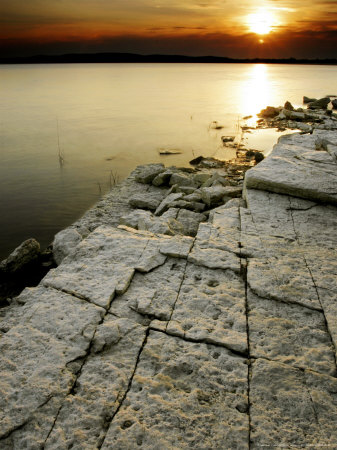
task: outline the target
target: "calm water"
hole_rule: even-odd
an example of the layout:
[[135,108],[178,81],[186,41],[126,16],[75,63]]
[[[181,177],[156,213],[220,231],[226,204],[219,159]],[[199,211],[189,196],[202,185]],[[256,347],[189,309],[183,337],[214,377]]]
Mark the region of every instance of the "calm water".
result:
[[[337,93],[337,66],[230,65],[158,64],[96,64],[69,65],[0,66],[0,150],[1,154],[0,177],[0,260],[26,238],[36,237],[44,247],[50,243],[55,233],[75,220],[105,192],[109,189],[110,172],[122,179],[138,164],[161,161],[167,165],[185,165],[195,156],[214,156],[221,159],[232,159],[236,154],[221,145],[220,135],[236,133],[239,118],[260,111],[264,106],[284,104],[287,99],[300,107],[303,95],[319,97]],[[277,137],[273,132],[250,135],[248,145],[269,152]],[[159,156],[159,149],[179,149],[183,154],[174,156]],[[225,127],[219,131],[208,129],[213,120]],[[59,166],[59,145],[65,164]]]

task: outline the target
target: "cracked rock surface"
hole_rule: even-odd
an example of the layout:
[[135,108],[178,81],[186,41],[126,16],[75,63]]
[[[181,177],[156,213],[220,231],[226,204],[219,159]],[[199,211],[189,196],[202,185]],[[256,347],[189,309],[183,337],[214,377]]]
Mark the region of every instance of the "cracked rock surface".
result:
[[[336,203],[333,188],[337,165],[330,152],[337,138],[332,132],[315,131],[311,136],[294,134],[280,140],[271,156],[247,173],[242,199],[222,195],[233,182],[215,170],[189,173],[160,165],[141,166],[118,188],[114,189],[80,220],[56,238],[58,267],[50,271],[37,287],[28,289],[0,311],[0,448],[5,450],[40,449],[162,449],[337,448],[337,375],[336,368],[337,324]],[[328,139],[325,150],[316,142]]]

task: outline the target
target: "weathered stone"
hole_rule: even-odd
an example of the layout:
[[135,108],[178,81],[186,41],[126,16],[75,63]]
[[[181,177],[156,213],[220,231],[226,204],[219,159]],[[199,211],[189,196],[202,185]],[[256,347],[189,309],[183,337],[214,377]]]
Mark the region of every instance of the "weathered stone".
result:
[[163,214],[166,210],[170,208],[172,203],[182,198],[184,194],[180,193],[171,193],[165,197],[162,201],[158,207],[155,212],[155,215],[159,215]]
[[194,242],[194,238],[185,236],[183,237],[173,237],[169,239],[161,239],[160,250],[162,254],[176,258],[184,258],[186,259],[191,249]]
[[165,448],[237,448],[244,449],[248,448],[248,432],[247,367],[243,358],[236,357],[225,349],[197,343],[186,342],[152,330],[142,353],[126,400],[110,426],[101,450],[132,448],[139,446],[150,449]]
[[337,434],[335,425],[337,418],[337,379],[328,376],[300,370],[275,362],[259,359],[252,364],[252,377],[250,385],[250,398],[251,406],[250,410],[251,426],[251,448],[255,449],[263,447],[274,448],[276,443],[279,447],[293,448],[321,447],[326,448],[335,447],[337,440]]
[[309,309],[293,304],[287,304],[272,300],[261,299],[249,291],[248,296],[248,304],[249,312],[248,316],[250,351],[251,357],[279,361],[299,368],[308,369],[334,376],[336,375],[336,369],[333,346],[327,329],[324,315],[320,312]]
[[144,342],[146,329],[140,325],[131,322],[126,319],[116,319],[110,315],[98,329],[95,335],[91,354],[85,363],[77,380],[74,392],[67,396],[60,410],[51,433],[46,441],[45,448],[71,448],[75,449],[96,448],[101,444],[105,436],[107,424],[118,408],[128,388],[128,384],[136,367],[138,354]]
[[211,187],[205,187],[200,189],[202,199],[205,204],[210,207],[216,205],[221,204],[222,200],[222,199],[226,193],[227,192],[225,187],[223,186],[215,186]]
[[155,178],[157,175],[165,171],[164,165],[162,164],[148,164],[150,165],[138,166],[135,175],[135,180],[140,183],[146,184],[150,184]]
[[334,109],[337,109],[337,99],[333,99],[331,102]]
[[268,107],[264,109],[258,114],[258,117],[267,118],[271,118],[275,117],[279,114],[280,110],[280,108],[276,108],[271,106],[266,106]]
[[2,375],[0,403],[1,408],[0,431],[0,436],[4,437],[14,430],[34,419],[36,411],[54,397],[59,399],[65,396],[70,388],[73,381],[73,373],[67,366],[73,361],[85,355],[88,349],[96,327],[102,318],[104,310],[81,300],[54,290],[40,287],[26,290],[21,294],[21,300],[25,305],[22,311],[21,321],[0,339],[1,356],[0,365]]
[[283,114],[284,118],[296,121],[301,121],[305,119],[305,113],[303,112],[299,112],[287,109],[286,107],[285,109],[283,109],[281,113]]
[[169,179],[170,181],[171,175],[174,173],[170,170],[167,170],[165,171],[160,173],[152,180],[152,184],[155,186],[169,185]]
[[246,317],[245,310],[245,288],[242,279],[230,271],[213,270],[188,264],[184,278],[172,316],[167,328],[169,333],[196,340],[224,345],[232,349],[243,353],[247,351]]
[[330,103],[330,99],[329,97],[325,97],[320,99],[319,99],[309,103],[308,106],[309,108],[316,109],[326,109],[329,103]]
[[22,269],[29,264],[36,260],[40,253],[40,246],[38,242],[34,239],[29,239],[25,241],[18,247],[4,260],[0,264],[0,270],[4,272],[14,273]]
[[109,312],[119,317],[128,318],[139,323],[148,324],[151,318],[156,318],[160,320],[169,320],[171,316],[174,305],[177,299],[178,294],[183,278],[186,264],[186,260],[169,258],[164,265],[157,268],[146,274],[136,273],[128,290],[125,294],[114,299]]
[[198,172],[193,175],[193,180],[199,185],[201,185],[205,183],[211,177],[211,173],[209,172]]
[[55,262],[59,265],[63,260],[67,256],[74,250],[77,245],[81,242],[82,238],[81,234],[74,228],[67,228],[61,231],[55,235],[53,243],[53,255]]
[[303,102],[304,104],[311,103],[317,101],[317,99],[315,98],[311,98],[304,96],[303,98]]
[[193,187],[197,188],[197,184],[194,182],[192,177],[187,175],[187,174],[180,172],[182,173],[175,173],[171,176],[169,184],[172,186],[172,185],[185,186]]
[[129,203],[133,208],[139,208],[143,209],[156,210],[159,205],[162,201],[166,194],[160,191],[159,192],[153,193],[147,193],[135,194],[130,198]]
[[102,226],[98,228],[77,246],[76,251],[69,255],[66,261],[56,269],[52,269],[43,280],[43,285],[53,287],[86,299],[100,306],[108,307],[115,293],[124,292],[127,288],[134,274],[134,269],[140,262],[142,254],[149,240],[148,236]]
[[188,235],[189,236],[195,236],[198,230],[199,224],[201,222],[206,220],[206,215],[184,209],[181,209],[178,214],[177,219],[183,226],[184,230],[184,234]]
[[284,106],[284,109],[291,111],[295,110],[294,109],[293,105],[288,101],[287,101]]
[[[306,147],[299,147],[295,145],[289,145],[287,143],[296,142],[292,135],[280,139],[278,143],[274,148],[270,156],[253,169],[249,170],[246,174],[245,181],[245,188],[258,189],[296,196],[313,200],[323,201],[328,203],[337,204],[337,181],[336,168],[332,160],[324,160],[322,164],[317,164],[317,160],[312,160],[313,156]],[[316,134],[311,137],[312,146],[314,146]]]

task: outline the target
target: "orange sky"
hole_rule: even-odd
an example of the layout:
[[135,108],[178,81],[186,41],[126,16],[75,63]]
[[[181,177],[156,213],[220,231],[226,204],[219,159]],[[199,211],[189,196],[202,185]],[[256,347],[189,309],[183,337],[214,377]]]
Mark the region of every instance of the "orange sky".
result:
[[[42,53],[97,52],[132,52],[146,54],[156,53],[173,54],[228,56],[230,57],[311,58],[337,57],[337,0],[271,0],[267,1],[239,0],[57,0],[3,0],[0,5],[0,51],[2,55],[25,55]],[[268,31],[265,35],[258,34],[259,30]]]

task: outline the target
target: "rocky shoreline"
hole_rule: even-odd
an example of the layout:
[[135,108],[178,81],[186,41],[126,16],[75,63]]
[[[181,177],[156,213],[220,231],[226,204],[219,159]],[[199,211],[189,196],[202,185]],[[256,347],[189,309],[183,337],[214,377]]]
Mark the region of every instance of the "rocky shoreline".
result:
[[[193,169],[166,168],[161,165],[139,166],[120,186],[116,187],[78,221],[55,237],[53,252],[58,266],[50,270],[37,287],[26,289],[0,310],[1,386],[0,448],[6,449],[115,449],[262,448],[335,448],[337,444],[337,301],[336,297],[337,153],[337,123],[323,110],[315,110],[324,122],[311,122],[311,131],[281,137],[270,156],[255,166],[241,155],[245,163],[235,165],[208,159],[200,159]],[[282,107],[271,120],[282,123]]]

